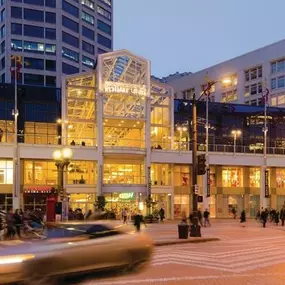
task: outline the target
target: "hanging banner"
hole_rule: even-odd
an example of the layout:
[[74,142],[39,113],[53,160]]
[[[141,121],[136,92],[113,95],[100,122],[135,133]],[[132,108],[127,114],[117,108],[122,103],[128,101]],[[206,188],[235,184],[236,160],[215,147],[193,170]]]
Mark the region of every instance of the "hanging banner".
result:
[[207,190],[207,197],[210,197],[211,193],[210,192],[210,169],[208,168],[206,173],[207,177],[206,176],[207,180],[207,186],[206,184]]
[[148,179],[148,190],[147,188],[148,192],[148,195],[151,195],[151,167],[148,167],[148,173],[147,171]]
[[269,176],[268,178],[269,174],[268,170],[265,170],[265,198],[268,198],[269,196]]

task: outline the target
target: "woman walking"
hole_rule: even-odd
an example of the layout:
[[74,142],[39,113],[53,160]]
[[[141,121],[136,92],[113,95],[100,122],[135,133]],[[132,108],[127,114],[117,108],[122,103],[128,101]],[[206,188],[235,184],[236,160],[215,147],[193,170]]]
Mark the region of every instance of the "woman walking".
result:
[[240,220],[241,225],[244,227],[245,227],[246,219],[246,214],[244,209],[241,213]]

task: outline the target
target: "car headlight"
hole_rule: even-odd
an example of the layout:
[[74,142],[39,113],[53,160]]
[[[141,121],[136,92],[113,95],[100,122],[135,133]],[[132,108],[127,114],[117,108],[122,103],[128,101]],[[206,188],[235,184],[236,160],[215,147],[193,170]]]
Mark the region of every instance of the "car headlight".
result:
[[35,256],[30,254],[25,254],[27,255],[19,255],[3,256],[0,257],[0,265],[4,265],[11,264],[21,263],[28,260],[35,258]]

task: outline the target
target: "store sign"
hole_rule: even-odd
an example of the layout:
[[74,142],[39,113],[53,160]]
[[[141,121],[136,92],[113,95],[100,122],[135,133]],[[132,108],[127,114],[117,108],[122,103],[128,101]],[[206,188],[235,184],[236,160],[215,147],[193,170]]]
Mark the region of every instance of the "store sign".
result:
[[268,170],[265,170],[265,198],[268,198],[269,196],[269,174]]
[[134,192],[129,192],[131,193],[120,193],[119,195],[119,199],[124,200],[130,200],[134,198]]
[[140,85],[124,83],[108,81],[107,80],[104,84],[104,92],[106,93],[110,93],[129,94],[143,96],[147,96],[147,87],[146,89],[145,85]]
[[151,195],[151,185],[152,187],[151,182],[151,167],[148,167],[147,175],[148,177],[148,195]]
[[24,187],[24,191],[28,193],[35,193],[42,192],[46,192],[54,190],[54,187],[44,186],[33,186],[25,188]]
[[208,168],[206,173],[207,177],[207,197],[210,197],[211,193],[210,192],[210,169]]

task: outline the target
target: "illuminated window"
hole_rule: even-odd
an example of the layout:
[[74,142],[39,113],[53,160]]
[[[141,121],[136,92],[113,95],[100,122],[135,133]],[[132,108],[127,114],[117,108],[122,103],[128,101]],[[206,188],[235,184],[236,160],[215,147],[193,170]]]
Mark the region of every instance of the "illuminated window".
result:
[[[0,129],[2,129],[3,133],[2,137],[0,137],[1,142],[13,143],[14,139],[14,121],[12,121],[0,120]],[[1,108],[0,111],[2,111]]]
[[57,125],[56,123],[25,122],[25,131],[24,129],[25,137],[25,143],[32,144],[50,144],[54,145],[58,144]]
[[255,187],[260,187],[260,178],[261,180],[260,173],[260,168],[250,168],[250,184],[249,186],[254,188]]
[[57,169],[54,162],[52,161],[24,161],[24,184],[27,185],[57,185]]
[[248,97],[249,95],[249,86],[245,86],[244,97]]
[[242,187],[243,185],[243,169],[241,168],[223,168],[222,171],[222,186],[225,187]]
[[0,184],[13,184],[13,161],[0,160]]
[[277,168],[276,171],[276,184],[277,188],[285,188],[285,169],[283,169]]
[[96,183],[96,163],[93,161],[71,161],[71,162],[68,167],[68,174],[67,172],[68,180],[67,184],[80,184],[95,185]]
[[166,164],[152,164],[151,167],[151,181],[152,185],[157,186],[157,185],[162,186],[167,186],[171,185],[171,174],[170,165]]
[[140,164],[105,164],[104,167],[104,177],[103,175],[104,184],[137,184],[142,185],[140,184],[145,184],[145,174],[144,165]]
[[174,168],[174,186],[189,186],[191,182],[190,179],[190,171],[189,166],[185,165],[175,165]]
[[271,100],[271,104],[272,106],[276,106],[277,104],[277,97],[272,97]]

